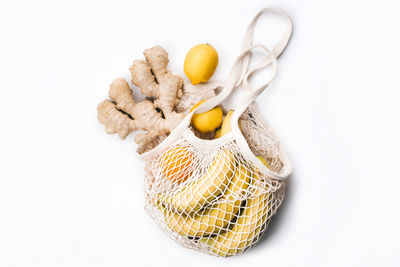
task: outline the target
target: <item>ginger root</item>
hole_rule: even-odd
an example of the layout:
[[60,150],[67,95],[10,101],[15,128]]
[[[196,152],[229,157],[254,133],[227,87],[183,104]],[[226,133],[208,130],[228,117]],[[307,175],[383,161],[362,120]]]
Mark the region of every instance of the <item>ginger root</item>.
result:
[[146,62],[142,60],[135,60],[131,68],[132,83],[138,87],[147,98],[139,102],[135,101],[128,83],[122,78],[114,80],[110,86],[109,94],[110,100],[105,100],[99,104],[97,109],[99,122],[106,127],[106,132],[110,134],[118,133],[120,138],[124,139],[131,133],[137,130],[143,130],[147,132],[135,136],[135,141],[138,145],[137,153],[142,153],[149,150],[155,146],[171,132],[179,123],[184,118],[185,114],[176,112],[174,108],[179,102],[182,95],[183,79],[167,70],[168,58],[167,52],[158,45],[144,51]]
[[98,105],[98,119],[101,124],[105,125],[107,133],[111,134],[118,133],[121,139],[125,139],[132,132],[140,129],[148,132],[135,135],[135,141],[138,145],[138,153],[144,153],[149,147],[151,150],[153,142],[155,142],[157,137],[167,134],[170,131],[167,122],[155,108],[152,101],[147,98],[140,102],[135,102],[129,85],[125,80],[120,78],[113,81],[110,86],[109,95],[112,100],[105,100]]
[[213,82],[209,82],[201,84],[196,85],[192,85],[191,81],[184,81],[183,90],[183,94],[180,102],[176,105],[175,109],[179,112],[183,112],[191,109],[194,105],[203,100],[206,100],[214,97],[217,89],[222,87],[221,83]]
[[[189,109],[200,96],[204,94],[206,99],[214,95],[214,90],[217,84],[203,85],[199,86],[198,90],[192,86],[188,87],[181,77],[173,74],[167,69],[168,61],[168,53],[159,45],[144,51],[145,60],[135,60],[130,68],[133,84],[140,89],[141,93],[147,97],[143,100],[137,103],[132,94],[132,90],[126,80],[121,78],[114,80],[110,86],[109,93],[110,100],[105,100],[99,104],[97,110],[99,122],[105,126],[107,134],[118,134],[121,139],[125,139],[128,135],[137,130],[143,130],[145,133],[136,134],[134,141],[138,144],[137,152],[140,154],[150,150],[156,146],[165,139],[170,132],[176,127],[185,116],[185,112]],[[188,91],[184,93],[184,87],[187,87]]]
[[169,119],[176,118],[183,119],[182,114],[177,114],[173,109],[178,104],[182,94],[183,79],[167,70],[167,65],[169,61],[167,52],[161,46],[156,46],[146,50],[145,49],[144,54],[146,61],[136,59],[130,69],[132,78],[132,83],[140,89],[142,94],[151,97],[158,98],[155,102],[155,106],[163,111],[165,117]]

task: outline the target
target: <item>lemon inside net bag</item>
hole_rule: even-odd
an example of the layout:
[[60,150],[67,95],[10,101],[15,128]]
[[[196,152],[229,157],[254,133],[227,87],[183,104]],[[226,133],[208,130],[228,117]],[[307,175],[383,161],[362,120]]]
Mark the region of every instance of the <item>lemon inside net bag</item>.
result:
[[[246,32],[241,53],[237,58],[221,91],[187,115],[174,131],[156,148],[139,156],[145,161],[145,210],[162,230],[182,246],[209,254],[226,257],[240,254],[257,243],[260,239],[284,198],[285,180],[291,172],[291,165],[284,148],[270,126],[263,118],[254,102],[257,96],[266,89],[276,73],[276,60],[288,43],[292,28],[292,23],[289,17],[284,11],[274,8],[267,8],[262,10],[255,16]],[[242,96],[236,107],[226,115],[222,128],[222,136],[214,140],[204,140],[195,136],[190,126],[190,120],[193,114],[204,112],[218,105],[224,106],[224,100],[240,89]],[[265,12],[278,13],[288,19],[289,25],[280,42],[271,50],[263,45],[253,45],[252,37],[258,18]],[[248,81],[253,72],[271,66],[271,78],[257,89],[251,88]],[[254,49],[261,49],[265,54],[264,59],[250,69],[249,60]]]

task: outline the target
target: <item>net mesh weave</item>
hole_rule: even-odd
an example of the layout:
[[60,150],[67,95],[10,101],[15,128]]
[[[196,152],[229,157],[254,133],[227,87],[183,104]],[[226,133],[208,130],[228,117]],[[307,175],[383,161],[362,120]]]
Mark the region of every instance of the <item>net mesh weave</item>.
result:
[[[276,212],[284,197],[285,182],[274,179],[266,172],[262,171],[254,161],[254,157],[247,157],[241,150],[234,137],[223,143],[197,139],[189,127],[179,139],[165,151],[154,156],[146,161],[145,176],[145,209],[160,228],[182,246],[218,256],[231,256],[239,254],[256,244],[265,231],[272,217]],[[269,170],[275,173],[283,173],[286,167],[285,157],[280,143],[267,123],[260,118],[248,108],[241,116],[239,122],[241,131],[254,155],[263,157],[267,161]]]

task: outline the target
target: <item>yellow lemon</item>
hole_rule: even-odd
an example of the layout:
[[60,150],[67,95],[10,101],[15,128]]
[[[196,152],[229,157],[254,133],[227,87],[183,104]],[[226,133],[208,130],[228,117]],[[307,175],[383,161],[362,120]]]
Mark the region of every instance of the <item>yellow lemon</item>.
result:
[[184,72],[194,85],[198,84],[202,82],[206,82],[210,79],[214,72],[217,66],[218,62],[218,54],[216,50],[211,45],[207,44],[200,44],[191,48],[188,52],[185,59],[184,64]]
[[[191,125],[197,130],[202,133],[212,132],[213,131],[219,127],[220,127],[221,123],[222,123],[223,113],[220,107],[218,106],[217,106],[212,109],[208,111],[201,113],[193,115],[191,121]],[[190,111],[192,111],[200,105],[206,101],[202,100],[192,107]]]

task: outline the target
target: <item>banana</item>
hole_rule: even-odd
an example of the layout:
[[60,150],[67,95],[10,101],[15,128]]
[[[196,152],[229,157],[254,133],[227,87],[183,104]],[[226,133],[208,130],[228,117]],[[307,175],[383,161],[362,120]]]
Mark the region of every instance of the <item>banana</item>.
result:
[[225,117],[221,127],[221,136],[223,136],[232,130],[231,125],[231,118],[233,114],[233,110],[229,110],[229,111]]
[[202,237],[212,234],[221,232],[240,210],[241,200],[237,198],[247,189],[250,179],[251,172],[243,165],[237,168],[228,187],[223,198],[220,203],[217,203],[199,213],[192,216],[171,211],[165,210],[165,219],[169,228],[183,236]]
[[165,206],[179,212],[186,212],[187,214],[198,211],[206,204],[212,201],[225,190],[228,183],[233,174],[234,166],[234,159],[233,154],[229,151],[221,150],[216,156],[211,165],[204,176],[199,179],[192,182],[187,185],[180,191],[170,197],[160,196],[160,202]]
[[[220,256],[232,256],[242,252],[251,244],[254,237],[258,237],[258,235],[266,221],[267,216],[270,208],[270,204],[271,195],[268,193],[263,193],[254,198],[249,199],[247,200],[243,210],[234,225],[229,231],[212,238],[203,238],[199,241],[207,244],[211,247],[213,252]],[[253,181],[259,179],[259,175],[255,173]]]
[[[186,185],[183,189],[172,196],[160,196],[159,201],[166,207],[174,210],[178,212],[186,212],[187,214],[198,211],[205,205],[212,201],[225,190],[228,183],[233,173],[235,165],[235,161],[233,153],[230,151],[222,149],[218,153],[204,176]],[[221,137],[231,131],[231,125],[230,118],[231,114],[228,113],[221,127]]]

